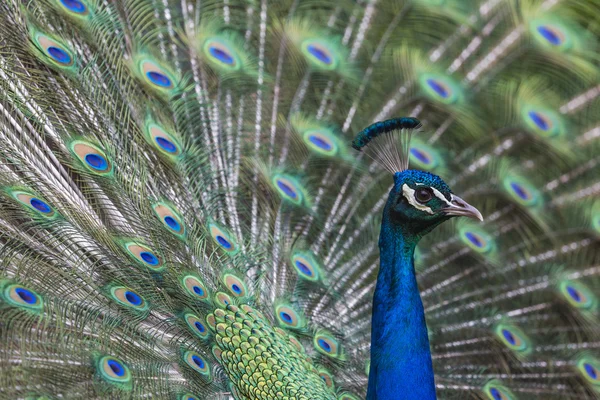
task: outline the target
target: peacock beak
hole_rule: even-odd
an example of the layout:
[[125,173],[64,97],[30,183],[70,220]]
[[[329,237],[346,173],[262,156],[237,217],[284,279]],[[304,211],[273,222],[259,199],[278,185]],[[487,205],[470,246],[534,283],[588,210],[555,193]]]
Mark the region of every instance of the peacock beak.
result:
[[451,201],[447,208],[442,209],[446,215],[459,216],[464,216],[482,221],[483,221],[483,217],[479,210],[469,204],[461,198],[451,193]]

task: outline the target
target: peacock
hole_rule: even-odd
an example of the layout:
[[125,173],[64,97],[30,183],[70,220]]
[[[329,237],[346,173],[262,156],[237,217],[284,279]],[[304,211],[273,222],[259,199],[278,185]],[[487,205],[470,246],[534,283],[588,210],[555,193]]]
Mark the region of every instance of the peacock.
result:
[[404,399],[600,399],[600,0],[3,0],[0,5],[0,399],[298,399],[313,400]]

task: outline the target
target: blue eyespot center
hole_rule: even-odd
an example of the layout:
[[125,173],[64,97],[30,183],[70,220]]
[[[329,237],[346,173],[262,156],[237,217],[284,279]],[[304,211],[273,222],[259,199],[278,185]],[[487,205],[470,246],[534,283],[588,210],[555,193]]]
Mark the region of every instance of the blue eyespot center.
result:
[[293,321],[292,317],[287,313],[285,312],[280,312],[280,316],[283,321],[287,323],[292,323]]
[[158,136],[154,139],[159,146],[161,148],[165,151],[169,153],[175,153],[177,150],[177,146],[171,141],[163,137]]
[[597,379],[598,375],[596,370],[592,365],[588,363],[584,363],[584,365],[583,365],[586,372],[592,379]]
[[543,37],[551,44],[555,46],[557,46],[561,44],[561,38],[556,34],[552,28],[549,28],[545,26],[539,26],[537,29],[538,33]]
[[330,352],[331,350],[331,346],[328,342],[323,339],[319,339],[318,342],[319,346],[324,350],[327,352]]
[[210,54],[216,59],[221,62],[228,65],[233,65],[234,63],[234,58],[224,50],[218,47],[214,46],[210,46],[209,49]]
[[484,246],[484,244],[480,238],[479,237],[479,236],[470,232],[466,232],[465,235],[467,239],[477,247],[480,248]]
[[86,9],[85,5],[81,2],[77,0],[61,0],[61,3],[68,9],[76,13],[82,13],[86,11]]
[[504,337],[511,345],[515,345],[516,343],[516,341],[514,335],[508,330],[503,328],[502,333]]
[[107,363],[109,367],[115,375],[120,377],[124,375],[125,371],[123,367],[118,361],[114,360],[108,360]]
[[30,203],[32,207],[39,211],[43,213],[47,213],[51,212],[51,209],[49,205],[41,200],[40,200],[36,198],[31,198]]
[[204,295],[204,291],[201,287],[197,286],[193,286],[193,290],[197,295],[202,296]]
[[578,291],[574,288],[570,286],[567,286],[566,289],[571,298],[577,302],[581,302],[581,297]]
[[426,82],[432,90],[436,92],[437,94],[443,98],[447,98],[449,96],[449,92],[448,91],[445,87],[446,86],[442,84],[433,79],[427,79]]
[[277,180],[277,184],[280,189],[289,197],[293,199],[297,198],[297,194],[292,187],[280,180]]
[[307,51],[313,56],[320,61],[324,63],[329,65],[332,61],[332,59],[328,53],[323,49],[318,46],[312,45],[308,45],[307,47]]
[[528,200],[529,199],[529,195],[527,191],[519,184],[515,182],[511,182],[510,186],[513,190],[520,198],[524,200]]
[[296,261],[295,263],[298,268],[302,273],[306,275],[311,276],[313,275],[312,271],[306,265],[300,261]]
[[232,245],[228,240],[223,237],[219,235],[217,235],[216,238],[217,242],[223,247],[227,249],[229,249],[233,246]]
[[170,79],[165,75],[155,71],[150,71],[146,73],[146,75],[151,82],[158,86],[165,87],[170,87],[172,84]]
[[48,54],[56,61],[62,64],[67,64],[71,62],[71,57],[67,52],[62,49],[61,49],[57,47],[51,46],[47,48],[47,50]]
[[176,219],[170,216],[166,216],[164,219],[165,224],[175,231],[179,231],[181,227],[181,226]]
[[33,304],[37,301],[37,297],[35,294],[28,290],[23,288],[16,288],[15,291],[18,296],[25,302],[29,304]]
[[416,159],[425,164],[429,164],[431,161],[430,157],[424,152],[414,147],[410,149],[410,152]]
[[308,140],[316,146],[324,150],[328,151],[332,149],[332,148],[331,144],[320,137],[315,135],[310,135]]
[[102,156],[98,154],[94,153],[90,153],[85,156],[85,160],[87,164],[91,167],[96,170],[103,170],[107,168],[108,164],[106,159]]
[[141,297],[135,293],[130,291],[128,291],[125,293],[125,297],[132,305],[139,306],[142,302]]
[[203,333],[205,332],[205,328],[200,322],[196,321],[194,325],[195,325],[196,329],[200,332]]
[[237,284],[233,284],[231,287],[231,288],[235,293],[240,294],[241,294],[242,290]]
[[490,393],[494,399],[495,400],[503,400],[502,397],[502,396],[499,390],[493,387],[491,388],[490,389]]
[[548,130],[549,128],[549,124],[546,119],[543,115],[539,113],[534,111],[529,111],[528,115],[533,122],[534,122],[537,127],[544,131]]
[[205,367],[205,364],[203,360],[199,357],[195,355],[193,355],[192,358],[193,361],[198,367],[203,368]]
[[155,265],[159,263],[159,262],[158,258],[153,254],[149,252],[141,252],[140,255],[144,262],[148,263],[146,264]]

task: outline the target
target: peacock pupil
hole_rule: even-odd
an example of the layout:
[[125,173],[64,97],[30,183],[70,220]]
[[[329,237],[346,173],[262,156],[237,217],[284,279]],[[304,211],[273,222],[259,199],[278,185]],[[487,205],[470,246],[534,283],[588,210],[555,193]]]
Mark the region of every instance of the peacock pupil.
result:
[[128,291],[127,291],[125,295],[126,299],[132,304],[135,305],[139,305],[141,302],[141,298],[136,294],[132,292]]
[[200,296],[204,295],[204,293],[203,289],[198,286],[193,286],[193,291]]
[[570,296],[577,302],[579,302],[581,301],[581,297],[578,292],[577,290],[570,286],[567,286],[567,291]]
[[432,199],[432,195],[433,197],[431,189],[427,188],[421,188],[416,191],[416,198],[419,202],[423,203],[428,201]]
[[231,243],[221,236],[219,235],[217,235],[216,238],[219,244],[225,248],[227,249],[231,248]]
[[311,276],[312,276],[312,272],[305,264],[300,261],[296,261],[296,265],[300,271],[306,275]]
[[105,158],[97,154],[92,153],[85,155],[85,161],[86,161],[88,165],[97,170],[101,170],[106,168],[107,164]]
[[210,54],[215,58],[224,63],[229,65],[233,64],[234,60],[232,56],[230,55],[225,51],[217,47],[213,46],[212,45],[209,49]]
[[142,252],[141,251],[140,256],[146,263],[151,264],[153,265],[158,263],[158,259],[152,253],[148,252]]
[[430,159],[427,154],[416,148],[411,148],[410,151],[411,154],[415,157],[421,162],[425,164],[429,164],[430,163]]
[[529,198],[528,194],[524,188],[520,185],[518,183],[512,182],[510,185],[511,187],[514,191],[521,199],[526,200]]
[[124,371],[121,365],[117,362],[113,360],[109,360],[108,363],[109,367],[115,375],[120,376],[124,375]]
[[511,345],[515,345],[516,343],[516,341],[512,333],[509,331],[505,329],[501,331],[504,337]]
[[205,332],[205,329],[203,325],[199,322],[195,322],[195,325],[198,331],[202,333]]
[[503,400],[502,397],[502,396],[499,390],[495,388],[491,388],[490,391],[491,395],[493,396],[494,400]]
[[292,319],[290,315],[284,312],[281,312],[280,317],[281,315],[282,320],[288,323],[292,323]]
[[548,28],[544,26],[538,26],[537,31],[550,43],[556,46],[561,44],[561,40],[559,36],[550,28]]
[[447,98],[449,94],[447,89],[445,88],[443,84],[437,82],[436,80],[432,79],[427,79],[427,83],[430,87],[433,90],[439,95],[443,98]]
[[483,247],[483,243],[478,236],[470,232],[467,232],[465,235],[469,241],[470,241],[476,246],[480,248]]
[[170,153],[173,153],[177,151],[177,148],[174,143],[163,137],[156,137],[155,140],[158,145],[164,150]]
[[313,45],[308,45],[307,48],[308,52],[311,54],[320,61],[326,64],[330,64],[331,62],[331,57],[323,50],[318,47]]
[[539,113],[534,111],[529,111],[528,115],[531,119],[540,129],[545,131],[548,130],[549,126],[548,122],[546,120],[543,115]]
[[176,231],[177,231],[180,229],[180,225],[174,218],[170,216],[166,216],[164,219],[164,222],[172,229]]
[[293,199],[295,199],[297,196],[296,192],[288,185],[280,180],[277,180],[277,184],[278,186],[285,194]]
[[592,365],[588,363],[584,363],[584,368],[587,374],[593,379],[597,379],[597,374],[596,370]]
[[30,201],[31,206],[35,208],[37,210],[43,213],[49,213],[51,210],[49,206],[44,202],[36,198],[32,198]]
[[309,135],[309,140],[315,145],[320,148],[327,151],[331,150],[332,148],[331,144],[326,141],[323,139],[315,135],[311,135],[310,137]]
[[153,71],[148,71],[146,75],[151,82],[159,86],[163,87],[167,87],[171,86],[171,81],[166,75]]
[[29,291],[25,289],[21,288],[17,288],[15,291],[18,296],[24,301],[29,304],[31,304],[35,303],[36,299],[34,295]]
[[65,64],[70,63],[71,59],[70,55],[65,51],[57,47],[52,46],[47,48],[47,50],[51,57],[55,60],[60,63]]
[[194,355],[192,358],[194,362],[198,367],[203,368],[204,368],[204,361],[199,357]]
[[322,339],[319,339],[318,342],[319,346],[327,352],[329,352],[331,351],[331,347],[329,343],[326,343],[328,342]]
[[241,294],[241,289],[238,285],[234,284],[233,283],[232,287],[231,287],[234,292],[239,294],[240,292]]
[[61,0],[61,2],[65,7],[74,12],[78,13],[82,13],[86,11],[85,5],[81,2],[77,0]]

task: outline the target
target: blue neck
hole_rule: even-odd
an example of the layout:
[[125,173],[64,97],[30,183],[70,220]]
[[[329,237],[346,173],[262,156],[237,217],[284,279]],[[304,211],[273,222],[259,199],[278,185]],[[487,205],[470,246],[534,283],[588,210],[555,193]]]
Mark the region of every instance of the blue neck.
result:
[[371,358],[367,400],[401,399],[406,400],[436,400],[434,377],[425,317],[415,275],[413,257],[418,238],[404,236],[401,227],[392,223],[384,216],[379,240],[380,254],[380,268],[373,302],[371,348]]

